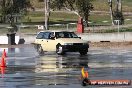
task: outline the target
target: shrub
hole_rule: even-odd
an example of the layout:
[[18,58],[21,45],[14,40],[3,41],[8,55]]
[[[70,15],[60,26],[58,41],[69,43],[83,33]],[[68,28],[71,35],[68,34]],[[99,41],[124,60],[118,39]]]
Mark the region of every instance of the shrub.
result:
[[[113,14],[113,19],[116,20],[120,20],[119,25],[120,25],[124,24],[124,17],[122,12],[118,11],[114,11]],[[118,24],[115,20],[114,23],[116,25],[118,25]]]

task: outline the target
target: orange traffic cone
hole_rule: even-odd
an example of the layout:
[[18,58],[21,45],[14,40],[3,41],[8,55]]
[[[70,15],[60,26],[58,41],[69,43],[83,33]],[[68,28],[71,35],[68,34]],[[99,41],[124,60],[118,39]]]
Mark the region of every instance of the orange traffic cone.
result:
[[6,67],[6,64],[4,58],[2,56],[1,63],[1,67]]
[[7,56],[5,49],[4,50],[2,54],[2,57],[4,58],[8,57]]
[[0,67],[1,71],[1,75],[3,79],[4,78],[5,70],[6,67]]

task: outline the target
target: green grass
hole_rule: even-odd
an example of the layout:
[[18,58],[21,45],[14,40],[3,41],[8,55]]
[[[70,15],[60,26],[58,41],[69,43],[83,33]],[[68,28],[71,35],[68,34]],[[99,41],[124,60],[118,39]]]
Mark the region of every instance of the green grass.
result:
[[132,24],[132,20],[127,20],[129,21],[125,21],[125,24]]
[[7,33],[8,33],[8,29],[6,28],[0,28],[0,34],[3,35]]
[[[92,22],[94,22],[94,24],[111,24],[111,20],[110,16],[106,14],[102,15],[93,14],[89,16],[89,20]],[[105,23],[105,22],[102,21],[109,21]]]
[[[65,23],[74,22],[78,20],[78,16],[74,14],[70,13],[62,12],[51,12],[50,16],[50,20],[49,18],[50,22],[54,22]],[[29,15],[24,18],[23,17],[23,22],[31,22],[29,21],[34,22],[44,22],[44,12],[39,12],[35,11],[37,12],[30,12]]]
[[[59,12],[51,12],[50,17],[49,21],[50,20],[52,22],[56,22],[67,23],[72,22],[70,23],[74,22],[77,22],[78,20],[78,16],[73,13]],[[27,22],[28,20],[28,16],[31,20],[31,22],[43,22],[44,20],[44,13],[42,12],[30,12],[32,13],[28,13],[30,14],[24,18],[23,21],[24,23],[24,21]],[[110,24],[110,16],[105,14],[103,15],[92,14],[89,16],[89,20],[96,23],[99,23],[106,20],[109,21]]]
[[96,10],[103,11],[108,11],[109,10],[109,6],[108,5],[107,0],[95,0],[92,2],[94,9],[94,10],[98,11]]
[[[95,0],[91,3],[93,3],[94,9],[94,10],[99,11],[109,11],[108,1],[107,3],[107,1],[109,0]],[[123,8],[122,7],[123,11],[129,12],[132,12],[132,8],[131,4],[132,6],[132,1],[130,0],[122,0],[122,4]],[[115,9],[116,4],[115,6],[116,3],[116,0],[113,0],[113,8]]]
[[[36,32],[40,31],[42,30],[38,30],[36,26],[36,29],[35,27],[33,28],[29,28],[21,29],[20,32],[23,33],[38,33]],[[118,32],[118,31],[117,27],[116,29],[111,29],[103,30],[100,32],[101,31],[96,31],[96,33],[113,33]],[[66,26],[53,26],[55,27],[50,26],[50,28],[49,26],[50,30],[66,30],[67,29]],[[120,28],[119,32],[132,32],[132,28]],[[68,30],[73,29],[71,30],[76,30],[76,25],[74,25],[74,27],[69,26],[71,27],[69,27],[70,29]],[[0,33],[1,35],[3,31],[0,31]]]
[[40,17],[44,16],[44,12],[38,11],[31,11],[30,13],[29,11],[29,16],[36,17]]
[[[78,16],[73,13],[69,13],[61,11],[53,11],[55,12],[51,12],[49,22],[50,20],[50,25],[53,24],[62,24],[73,23],[77,23],[78,19]],[[102,25],[111,25],[111,20],[110,15],[106,14],[91,14],[89,17],[89,21],[92,22],[91,25],[94,25],[92,24],[97,25],[95,24],[99,25],[97,24]],[[44,24],[41,22],[44,22],[44,13],[42,12],[30,12],[29,15],[23,18],[23,22],[39,22],[40,24]],[[127,19],[131,19],[132,17],[132,16],[124,15],[124,18]],[[125,21],[125,24],[132,24],[132,20],[128,20],[130,21]],[[109,21],[107,22],[102,22],[104,21]]]
[[[94,10],[98,11],[96,10],[103,11],[109,11],[108,0],[93,0],[92,2],[94,7]],[[127,11],[131,12],[132,11],[132,7],[131,4],[132,6],[132,1],[130,0],[122,0],[123,7],[123,11]],[[40,9],[44,8],[44,3],[43,2],[39,3],[41,2],[38,2],[38,0],[30,0],[32,4],[35,8],[39,8]],[[113,0],[113,7],[115,7],[115,3],[117,3],[115,1],[117,0]]]

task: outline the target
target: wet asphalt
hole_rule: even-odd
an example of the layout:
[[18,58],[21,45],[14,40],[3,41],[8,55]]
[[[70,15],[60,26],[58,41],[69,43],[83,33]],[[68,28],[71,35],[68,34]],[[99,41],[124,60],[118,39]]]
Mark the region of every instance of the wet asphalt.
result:
[[132,85],[126,86],[87,86],[85,87],[81,86],[82,80],[80,79],[81,73],[81,68],[83,67],[88,71],[89,75],[89,79],[93,80],[110,79],[127,79],[132,80],[132,52],[132,48],[110,49],[112,48],[90,48],[88,54],[84,56],[80,56],[79,53],[67,53],[66,55],[62,56],[57,55],[55,52],[45,52],[45,54],[40,56],[32,46],[28,47],[18,48],[4,48],[0,49],[0,53],[2,53],[3,49],[6,49],[7,54],[6,63],[7,65],[4,77],[0,77],[0,88],[132,88]]

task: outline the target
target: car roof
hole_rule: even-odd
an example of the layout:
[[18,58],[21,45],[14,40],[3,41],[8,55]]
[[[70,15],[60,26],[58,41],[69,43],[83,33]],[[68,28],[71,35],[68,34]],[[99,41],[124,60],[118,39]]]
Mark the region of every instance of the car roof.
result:
[[39,32],[73,32],[73,31],[61,30],[46,30],[42,31]]

